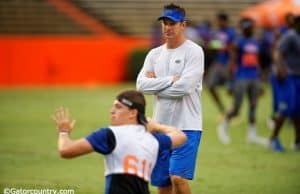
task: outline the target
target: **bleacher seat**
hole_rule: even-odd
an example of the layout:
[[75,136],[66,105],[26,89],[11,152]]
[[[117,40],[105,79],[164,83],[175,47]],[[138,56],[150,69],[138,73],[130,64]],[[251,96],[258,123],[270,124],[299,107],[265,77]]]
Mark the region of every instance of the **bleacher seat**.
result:
[[[59,11],[46,0],[0,0],[0,34],[93,34],[86,27],[77,23],[70,17]],[[87,15],[96,19],[97,21],[102,22],[120,34],[132,35],[146,37],[150,35],[152,25],[160,14],[163,6],[167,2],[159,0],[69,0]],[[213,20],[215,15],[218,11],[223,10],[230,14],[232,23],[236,23],[240,10],[259,1],[260,0],[180,0],[182,1],[173,1],[186,8],[187,14],[187,18],[195,23],[201,22],[204,20]]]
[[90,34],[89,30],[82,26],[78,24],[66,15],[60,12],[54,7],[45,0],[0,0],[0,34],[9,34],[7,35],[16,34]]

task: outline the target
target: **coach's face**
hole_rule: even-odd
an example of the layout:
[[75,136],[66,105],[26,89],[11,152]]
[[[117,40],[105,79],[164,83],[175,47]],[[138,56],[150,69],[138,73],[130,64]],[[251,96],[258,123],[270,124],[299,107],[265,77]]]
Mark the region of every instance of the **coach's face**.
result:
[[117,100],[115,100],[111,109],[111,125],[118,126],[116,125],[133,124],[136,122],[137,113],[137,110],[135,109],[129,109],[128,107],[121,103]]
[[166,18],[162,19],[162,31],[164,38],[168,40],[173,39],[179,38],[183,34],[185,26],[186,26],[186,22],[185,21],[181,22],[176,22],[170,19]]

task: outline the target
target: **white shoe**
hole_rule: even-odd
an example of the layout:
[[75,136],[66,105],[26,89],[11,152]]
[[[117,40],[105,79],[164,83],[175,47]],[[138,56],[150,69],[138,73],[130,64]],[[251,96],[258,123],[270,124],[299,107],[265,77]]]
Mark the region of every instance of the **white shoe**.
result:
[[298,144],[293,144],[291,145],[291,149],[294,151],[300,151],[300,143],[296,143]]
[[247,142],[250,143],[251,143],[264,146],[264,147],[268,147],[269,143],[269,140],[266,138],[265,138],[258,136],[255,134],[250,133],[249,135],[248,133]]
[[222,123],[218,126],[217,131],[217,133],[219,140],[222,144],[228,144],[230,143],[230,139],[228,135],[226,129],[227,131],[227,128],[225,124],[223,123]]

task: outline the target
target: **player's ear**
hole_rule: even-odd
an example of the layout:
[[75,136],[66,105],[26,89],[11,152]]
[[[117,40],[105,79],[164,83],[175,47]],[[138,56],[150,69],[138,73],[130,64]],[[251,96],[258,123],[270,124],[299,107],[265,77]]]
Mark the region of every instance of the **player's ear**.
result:
[[136,109],[131,109],[130,112],[130,116],[129,114],[130,118],[137,118],[138,112],[138,110]]

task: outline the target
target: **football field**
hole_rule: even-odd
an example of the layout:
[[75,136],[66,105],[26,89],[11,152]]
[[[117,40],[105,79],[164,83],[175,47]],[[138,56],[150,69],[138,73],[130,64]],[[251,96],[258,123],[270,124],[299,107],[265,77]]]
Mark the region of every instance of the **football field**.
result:
[[[65,87],[0,89],[0,147],[1,153],[0,158],[0,193],[4,193],[4,188],[29,189],[73,189],[76,194],[88,194],[103,193],[104,187],[104,180],[103,157],[95,153],[71,160],[61,159],[57,151],[57,133],[53,122],[50,117],[56,107],[63,105],[69,108],[71,114],[76,120],[76,125],[71,137],[76,139],[85,136],[97,128],[109,125],[109,111],[116,94],[124,89],[135,88],[134,84],[117,85],[90,87]],[[280,137],[286,149],[286,153],[275,153],[262,147],[246,143],[247,115],[247,100],[244,99],[243,108],[239,117],[233,120],[229,127],[229,131],[232,141],[230,145],[225,146],[220,144],[216,136],[216,127],[221,118],[215,106],[206,89],[202,92],[203,126],[204,130],[198,156],[195,178],[190,184],[194,194],[300,194],[300,152],[295,152],[290,149],[291,144],[294,139],[294,132],[290,123],[286,122]],[[271,102],[270,89],[266,86],[265,93],[260,99],[257,111],[257,129],[259,136],[270,137],[271,130],[267,128],[266,121],[271,112]],[[151,97],[147,95],[147,115],[151,116],[152,108]],[[231,103],[231,98],[222,90],[222,95],[228,108]],[[151,193],[156,194],[156,189],[151,186]]]

